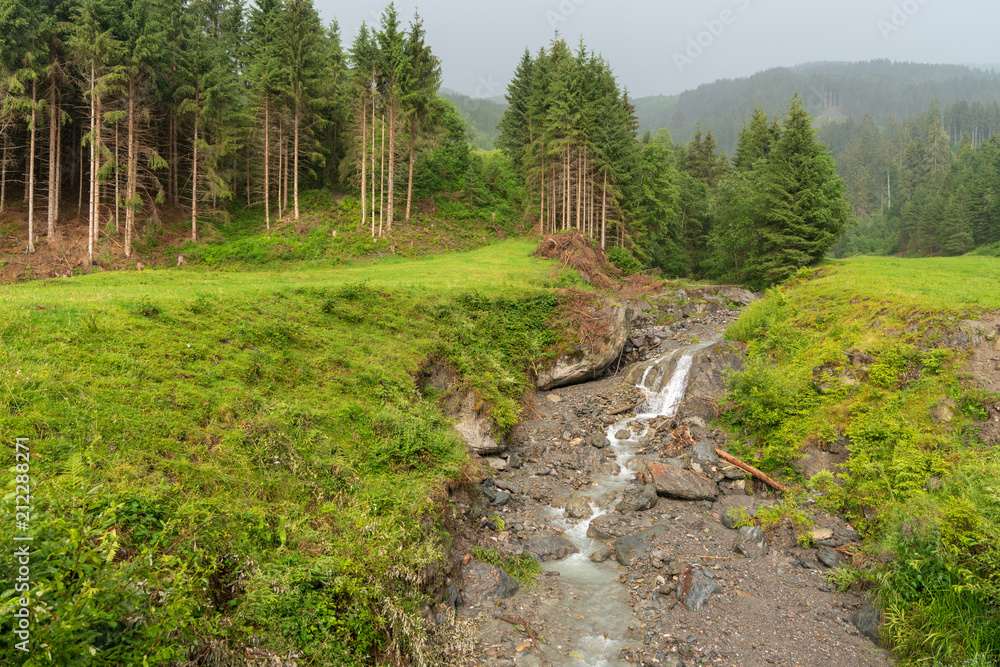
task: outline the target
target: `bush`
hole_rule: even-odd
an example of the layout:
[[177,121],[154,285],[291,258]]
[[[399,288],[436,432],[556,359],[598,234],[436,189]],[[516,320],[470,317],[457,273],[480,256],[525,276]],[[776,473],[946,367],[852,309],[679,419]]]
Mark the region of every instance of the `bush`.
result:
[[610,261],[626,275],[630,275],[639,272],[642,268],[642,264],[630,253],[626,249],[615,246],[605,250],[608,260]]

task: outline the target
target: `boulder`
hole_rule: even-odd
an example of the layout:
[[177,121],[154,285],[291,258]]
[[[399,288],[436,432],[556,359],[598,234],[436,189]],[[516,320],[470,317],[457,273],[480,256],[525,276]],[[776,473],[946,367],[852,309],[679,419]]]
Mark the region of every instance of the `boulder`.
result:
[[636,485],[627,487],[623,493],[623,497],[616,507],[617,511],[621,512],[644,511],[652,509],[658,501],[657,487],[652,484],[646,484],[644,485]]
[[604,449],[610,445],[610,441],[604,432],[595,432],[584,441],[591,446],[598,449]]
[[609,329],[607,335],[593,347],[579,345],[572,351],[558,355],[551,364],[541,370],[536,379],[536,387],[542,390],[550,390],[554,388],[574,384],[597,377],[619,358],[632,329],[633,323],[640,314],[636,308],[624,303],[607,300],[597,316],[607,322]]
[[498,567],[473,559],[468,562],[462,569],[463,598],[466,604],[475,604],[490,600],[508,598],[514,595],[518,589],[518,584],[508,574]]
[[767,537],[762,529],[756,526],[745,526],[740,529],[734,548],[736,552],[749,558],[754,558],[765,555],[769,552],[769,545]]
[[448,406],[453,414],[457,414],[457,421],[454,428],[468,448],[475,453],[482,456],[500,453],[506,449],[507,445],[502,438],[498,439],[494,434],[494,427],[488,416],[476,409],[476,399],[473,391],[468,391]]
[[608,560],[614,553],[614,549],[608,545],[603,545],[594,551],[589,557],[591,561],[598,563],[602,563]]
[[814,368],[812,373],[814,387],[821,395],[829,395],[845,387],[857,386],[859,382],[852,369],[841,365],[828,363]]
[[715,444],[709,441],[698,441],[691,449],[691,455],[693,459],[704,465],[711,466],[719,466],[720,460],[715,450]]
[[881,647],[885,646],[880,637],[880,630],[883,623],[883,617],[880,612],[870,607],[867,607],[853,613],[850,617],[850,621],[858,630],[862,635],[872,640],[877,646]]
[[[688,410],[697,411],[690,416],[699,416],[707,421],[717,416],[714,405],[710,402],[719,402],[728,392],[727,377],[731,371],[741,371],[744,367],[743,347],[737,343],[725,341],[701,350],[694,355],[689,382],[685,395],[686,402],[697,400]],[[678,421],[689,415],[682,415],[678,410]]]
[[661,463],[648,463],[645,470],[649,480],[655,485],[658,494],[686,500],[714,500],[719,494],[719,488],[714,482],[697,473]]
[[560,535],[549,536],[545,535],[535,535],[524,542],[524,551],[532,554],[543,562],[558,560],[580,551],[578,547],[567,538]]
[[574,492],[571,496],[569,501],[566,506],[565,512],[567,517],[577,519],[589,519],[593,513],[590,503],[590,499],[579,495],[579,492]]
[[829,568],[834,569],[840,565],[845,560],[843,555],[834,549],[826,546],[820,546],[818,550],[817,559],[824,565]]

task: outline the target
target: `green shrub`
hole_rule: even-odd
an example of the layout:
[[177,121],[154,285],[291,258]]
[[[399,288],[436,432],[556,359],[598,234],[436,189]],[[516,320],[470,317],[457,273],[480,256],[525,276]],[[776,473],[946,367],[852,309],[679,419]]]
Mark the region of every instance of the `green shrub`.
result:
[[643,268],[641,263],[627,250],[620,247],[614,246],[609,248],[605,251],[609,261],[627,275],[630,275],[639,272]]

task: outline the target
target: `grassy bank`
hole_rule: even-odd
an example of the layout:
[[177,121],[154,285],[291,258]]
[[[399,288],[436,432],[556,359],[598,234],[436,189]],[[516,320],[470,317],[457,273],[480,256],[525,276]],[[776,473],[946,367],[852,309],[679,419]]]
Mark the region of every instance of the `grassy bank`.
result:
[[[980,441],[975,424],[987,418],[986,407],[997,399],[976,388],[965,373],[969,350],[949,348],[960,322],[1000,308],[1000,295],[995,288],[1000,272],[1000,259],[981,257],[944,259],[856,258],[818,270],[802,270],[797,278],[753,306],[729,332],[728,337],[748,343],[748,370],[734,378],[728,419],[740,453],[767,469],[780,471],[809,490],[821,507],[845,512],[866,535],[868,553],[854,559],[859,569],[837,573],[839,583],[868,586],[885,615],[884,635],[906,664],[997,664],[1000,650],[1000,455]],[[846,443],[851,455],[836,483],[827,474],[806,480],[791,463],[807,451],[827,448],[837,442]],[[852,363],[846,352],[861,353]]]
[[[371,664],[401,656],[438,658],[448,636],[428,635],[415,620],[428,572],[441,562],[447,539],[433,519],[448,484],[460,480],[471,462],[437,405],[438,391],[422,389],[417,377],[432,358],[451,365],[502,426],[512,425],[528,382],[524,371],[552,340],[546,325],[558,303],[544,285],[552,265],[531,257],[532,243],[511,241],[463,254],[412,260],[391,259],[331,267],[305,263],[284,271],[217,272],[201,268],[103,274],[0,288],[0,429],[8,443],[7,466],[14,466],[14,437],[29,437],[31,493],[30,664],[165,664],[195,647],[203,664],[243,664],[248,645],[259,655],[296,653],[315,665]],[[0,631],[9,638],[20,594],[10,589],[0,596]],[[19,471],[12,468],[5,481],[7,507],[13,517]],[[6,641],[0,653],[5,664],[22,664],[27,657]],[[0,526],[0,538],[10,545],[17,528],[9,521]],[[13,581],[15,563],[0,559],[0,575]]]

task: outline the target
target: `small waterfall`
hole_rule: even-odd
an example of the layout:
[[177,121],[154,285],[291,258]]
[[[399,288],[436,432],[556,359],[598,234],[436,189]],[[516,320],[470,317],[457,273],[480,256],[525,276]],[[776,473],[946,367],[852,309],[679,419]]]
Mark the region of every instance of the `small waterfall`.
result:
[[[618,497],[633,477],[634,471],[627,469],[627,461],[634,456],[640,440],[649,432],[651,420],[673,416],[686,391],[694,357],[698,352],[717,343],[713,341],[670,351],[651,363],[643,372],[637,387],[650,394],[639,415],[619,420],[609,427],[607,434],[621,471],[617,475],[593,476],[594,485],[587,490],[591,500],[592,518],[578,521],[567,518],[563,510],[552,510],[553,523],[565,531],[565,535],[581,548],[581,552],[559,561],[543,564],[544,569],[559,571],[562,579],[570,583],[582,594],[569,603],[567,612],[587,622],[573,642],[572,658],[568,660],[549,653],[554,665],[598,667],[625,665],[615,655],[623,643],[619,640],[634,621],[632,613],[619,599],[621,591],[616,569],[612,566],[591,562],[589,557],[601,544],[587,536],[591,521],[604,514],[613,512],[617,499],[609,504],[593,500],[612,494]],[[655,366],[658,376],[652,389],[645,384]],[[620,440],[614,436],[622,430],[628,430],[629,436]],[[672,375],[663,373],[675,356]]]

